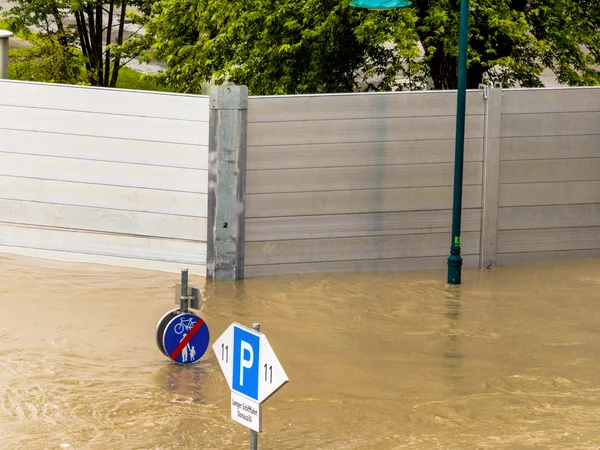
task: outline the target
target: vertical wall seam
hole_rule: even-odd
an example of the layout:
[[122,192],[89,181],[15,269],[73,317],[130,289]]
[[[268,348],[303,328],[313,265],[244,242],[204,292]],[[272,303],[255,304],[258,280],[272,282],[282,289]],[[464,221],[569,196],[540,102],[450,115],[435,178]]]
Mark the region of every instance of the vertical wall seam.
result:
[[486,87],[487,95],[485,114],[484,143],[484,153],[482,185],[482,215],[480,267],[490,269],[496,266],[497,254],[497,237],[499,189],[499,169],[500,163],[502,100],[503,93],[500,86]]
[[481,211],[480,224],[480,245],[479,268],[483,268],[484,264],[484,257],[485,239],[486,231],[485,227],[486,207],[486,187],[487,173],[486,175],[489,132],[489,109],[490,105],[489,92],[489,85],[481,85],[484,102],[484,124],[482,145],[483,147],[482,175]]

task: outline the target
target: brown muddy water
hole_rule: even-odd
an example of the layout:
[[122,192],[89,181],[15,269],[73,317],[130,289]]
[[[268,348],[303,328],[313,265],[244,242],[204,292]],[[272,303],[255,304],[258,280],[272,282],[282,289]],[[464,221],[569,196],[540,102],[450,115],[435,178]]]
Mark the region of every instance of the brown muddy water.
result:
[[[236,282],[207,283],[191,276],[191,283],[204,290],[206,301],[202,313],[214,341],[231,322],[260,322],[291,381],[264,404],[264,431],[258,439],[261,449],[532,448],[600,448],[600,259],[577,262],[504,268],[490,272],[466,271],[462,287],[448,288],[444,271],[310,275],[259,278]],[[229,391],[211,348],[200,363],[188,368],[172,364],[157,349],[154,336],[157,319],[174,307],[173,288],[180,275],[80,264],[70,264],[0,254],[0,449],[248,449],[248,430],[230,419]]]

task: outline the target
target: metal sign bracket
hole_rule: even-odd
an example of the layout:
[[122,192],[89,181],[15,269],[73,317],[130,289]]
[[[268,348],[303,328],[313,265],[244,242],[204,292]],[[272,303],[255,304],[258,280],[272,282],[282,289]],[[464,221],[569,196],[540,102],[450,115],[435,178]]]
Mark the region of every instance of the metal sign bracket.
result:
[[204,302],[203,301],[202,295],[198,288],[188,287],[188,270],[186,269],[181,271],[181,284],[176,284],[175,291],[175,303],[180,305],[180,312],[185,313],[191,309],[200,310]]

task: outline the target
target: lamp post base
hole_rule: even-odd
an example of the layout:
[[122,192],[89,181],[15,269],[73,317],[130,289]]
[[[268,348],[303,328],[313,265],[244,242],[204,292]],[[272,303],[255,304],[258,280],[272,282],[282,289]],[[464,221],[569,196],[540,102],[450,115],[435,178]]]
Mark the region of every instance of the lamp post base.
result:
[[457,285],[461,284],[461,276],[462,262],[463,260],[460,254],[461,251],[460,246],[452,246],[450,250],[450,255],[448,258],[448,283],[452,285]]

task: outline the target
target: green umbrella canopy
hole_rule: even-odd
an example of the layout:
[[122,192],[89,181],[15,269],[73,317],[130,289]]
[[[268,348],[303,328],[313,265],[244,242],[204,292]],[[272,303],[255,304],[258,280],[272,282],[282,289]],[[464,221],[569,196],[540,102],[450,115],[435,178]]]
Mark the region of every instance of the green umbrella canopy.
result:
[[351,6],[359,8],[382,10],[399,8],[411,6],[411,2],[407,0],[355,0],[349,5]]

